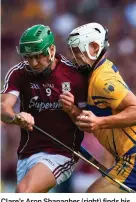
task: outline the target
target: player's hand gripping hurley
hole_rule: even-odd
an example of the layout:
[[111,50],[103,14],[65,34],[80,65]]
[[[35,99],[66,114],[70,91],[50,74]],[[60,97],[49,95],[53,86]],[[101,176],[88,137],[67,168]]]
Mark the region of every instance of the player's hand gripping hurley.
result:
[[[35,125],[32,127],[34,128],[38,131],[42,133],[41,134],[48,136],[47,137],[55,142],[67,150],[72,153],[76,156],[88,163],[90,165],[97,169],[102,175],[107,177],[113,181],[117,184],[127,192],[132,193],[136,193],[136,192],[127,186],[122,183],[116,179],[113,178],[102,169],[94,164],[94,163],[85,158],[83,155],[73,150],[69,147],[61,142],[57,139],[46,132],[37,126]],[[18,114],[17,118],[20,119],[20,117]]]

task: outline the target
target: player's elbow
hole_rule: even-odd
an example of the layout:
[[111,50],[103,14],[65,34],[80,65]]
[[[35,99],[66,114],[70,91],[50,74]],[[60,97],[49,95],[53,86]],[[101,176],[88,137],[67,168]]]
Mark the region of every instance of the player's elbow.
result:
[[22,184],[18,184],[16,188],[16,191],[14,192],[19,193],[25,193],[27,188],[26,184],[24,183],[20,183]]
[[1,102],[1,111],[6,109],[6,103],[5,102]]
[[136,105],[134,105],[129,107],[125,110],[126,114],[125,112],[126,116],[126,121],[129,125],[130,126],[136,126]]
[[13,120],[14,113],[11,107],[6,104],[7,103],[2,102],[1,105],[1,121],[5,123],[11,123],[12,118]]
[[7,107],[5,103],[3,101],[1,104],[1,120],[3,121],[5,114],[5,113],[7,109]]

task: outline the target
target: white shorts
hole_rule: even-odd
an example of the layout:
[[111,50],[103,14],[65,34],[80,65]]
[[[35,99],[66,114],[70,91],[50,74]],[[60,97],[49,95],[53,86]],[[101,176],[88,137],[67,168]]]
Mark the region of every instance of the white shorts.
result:
[[63,182],[68,179],[71,175],[73,171],[75,166],[74,166],[75,164],[73,160],[69,158],[62,155],[57,155],[59,154],[53,155],[55,154],[49,154],[45,152],[41,152],[33,155],[28,158],[22,159],[23,160],[18,160],[17,167],[17,183],[19,183],[24,177],[32,167],[38,163],[42,163],[48,167],[52,172],[54,175],[56,179],[57,184],[59,184]]

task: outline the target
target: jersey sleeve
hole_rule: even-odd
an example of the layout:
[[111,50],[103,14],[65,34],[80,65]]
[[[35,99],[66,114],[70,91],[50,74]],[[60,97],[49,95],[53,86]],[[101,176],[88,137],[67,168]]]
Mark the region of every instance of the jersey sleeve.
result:
[[113,74],[112,76],[107,74],[105,77],[105,75],[97,78],[94,84],[93,88],[95,89],[94,94],[95,95],[91,98],[93,99],[95,104],[103,105],[103,104],[107,107],[109,107],[113,109],[114,110],[116,109],[125,97],[129,91],[129,89],[128,87],[122,78],[119,74],[120,73],[115,73],[117,74]]
[[1,93],[9,93],[13,94],[17,96],[19,96],[21,85],[21,79],[20,68],[19,68],[20,66],[19,64],[11,68],[6,75],[4,81],[4,85],[2,90]]
[[75,102],[78,107],[81,108],[81,109],[86,107],[87,105],[87,99],[88,83],[88,78],[87,78],[83,76],[78,80],[77,84],[76,82],[75,97]]

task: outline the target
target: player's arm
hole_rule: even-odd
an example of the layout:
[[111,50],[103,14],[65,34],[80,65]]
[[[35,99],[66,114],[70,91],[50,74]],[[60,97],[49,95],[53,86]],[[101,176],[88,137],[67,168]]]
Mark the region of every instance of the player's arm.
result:
[[23,82],[21,71],[22,68],[21,67],[25,65],[22,63],[20,63],[15,66],[11,68],[8,72],[5,77],[5,83],[2,91],[1,100],[1,115],[2,121],[9,124],[13,124],[13,123],[18,125],[22,128],[24,128],[28,130],[32,130],[33,128],[34,123],[34,119],[31,115],[31,114],[25,112],[21,112],[17,114],[16,113],[14,110],[14,107],[18,97],[21,91],[21,87],[24,81]]
[[[93,132],[98,129],[104,129],[119,128],[123,128],[136,125],[136,97],[127,87],[123,81],[122,79],[121,82],[117,76],[117,79],[112,78],[109,80],[104,81],[99,79],[99,82],[96,83],[94,87],[96,89],[99,100],[99,103],[106,103],[107,108],[108,107],[115,112],[116,112],[114,115],[98,117],[90,111],[82,111],[81,115],[77,117],[77,121],[76,123],[79,128],[87,132]],[[108,88],[105,92],[105,85],[111,86],[113,90],[108,90]]]
[[74,102],[74,97],[70,92],[66,92],[60,95],[60,101],[63,107],[63,110],[70,116],[74,123],[75,123],[76,119],[77,115],[78,117],[82,111],[82,110],[77,107],[74,103],[75,101]]
[[74,123],[76,122],[77,115],[78,116],[81,114],[82,110],[78,108],[74,105],[71,111],[68,112],[69,117],[70,116]]
[[14,107],[17,101],[17,97],[15,95],[8,93],[5,94],[2,94],[1,97],[1,120],[6,123],[11,124],[15,123],[14,122],[13,119],[16,113],[15,114]]
[[87,99],[88,83],[88,77],[83,77],[80,75],[82,77],[78,77],[77,82],[73,81],[75,82],[75,86],[73,94],[70,92],[64,92],[64,93],[60,95],[60,102],[62,103],[63,109],[71,118],[74,123],[76,123],[76,119],[81,113],[84,108],[85,110],[86,105],[87,105],[86,101]]
[[1,120],[6,123],[11,124],[16,124],[23,128],[27,129],[28,130],[33,130],[34,120],[35,119],[31,116],[32,115],[25,112],[21,112],[17,114],[16,113],[14,110],[14,107],[17,100],[17,96],[14,95],[10,93],[5,93],[7,94],[2,94],[1,97]]
[[129,126],[133,126],[136,125],[136,97],[133,93],[129,91],[125,98],[122,101],[119,105],[116,110],[117,112],[117,114],[115,115],[104,117],[100,117],[99,120],[100,128],[124,128]]

